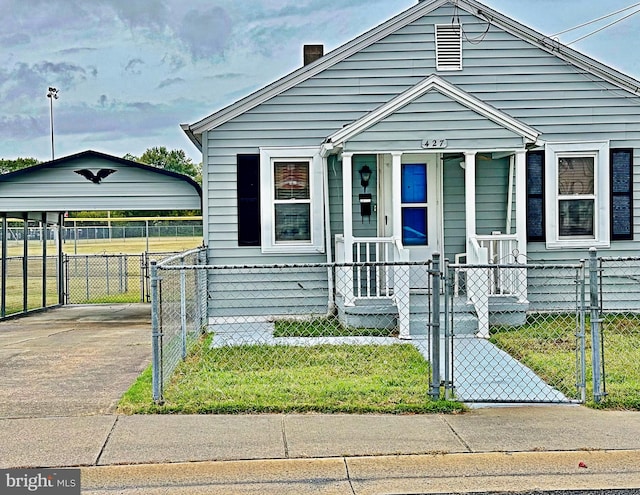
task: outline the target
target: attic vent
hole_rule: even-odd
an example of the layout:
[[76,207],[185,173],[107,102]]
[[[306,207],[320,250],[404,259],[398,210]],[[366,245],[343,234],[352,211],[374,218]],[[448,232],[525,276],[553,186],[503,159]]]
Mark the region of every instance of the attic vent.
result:
[[436,52],[437,70],[445,71],[452,70],[462,70],[462,26],[459,24],[447,24],[445,25],[435,25],[436,43]]

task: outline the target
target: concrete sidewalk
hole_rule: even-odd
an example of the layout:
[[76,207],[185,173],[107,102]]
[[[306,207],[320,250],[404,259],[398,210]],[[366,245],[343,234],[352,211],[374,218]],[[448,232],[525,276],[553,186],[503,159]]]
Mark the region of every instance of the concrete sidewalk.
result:
[[559,406],[498,407],[478,409],[459,415],[250,415],[228,416],[209,415],[91,416],[0,419],[0,467],[83,467],[83,493],[356,493],[423,493],[550,488],[561,489],[640,488],[640,412],[602,411],[567,405]]

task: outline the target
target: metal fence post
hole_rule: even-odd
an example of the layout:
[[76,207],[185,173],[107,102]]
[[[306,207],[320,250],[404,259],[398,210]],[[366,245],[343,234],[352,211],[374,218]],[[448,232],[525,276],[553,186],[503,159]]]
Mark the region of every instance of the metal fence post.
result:
[[599,307],[598,298],[599,294],[598,287],[598,273],[597,252],[596,248],[590,248],[589,270],[590,278],[590,315],[591,337],[592,360],[593,394],[595,403],[601,402],[603,396],[602,389],[602,371],[601,360]]
[[[207,324],[207,315],[208,311],[207,304],[207,270],[201,268],[197,270],[198,282],[198,302],[197,302],[199,318],[199,328],[200,332],[203,332]],[[198,251],[197,260],[198,265],[206,265],[206,258],[207,254],[205,249]]]
[[429,393],[434,400],[438,400],[440,396],[440,326],[440,253],[433,253],[433,263],[431,272],[432,280],[432,311],[431,334],[431,363],[432,379]]
[[162,385],[161,358],[161,337],[162,335],[159,322],[160,304],[158,286],[158,277],[157,262],[151,259],[150,264],[151,307],[152,344],[152,350],[153,354],[152,361],[152,392],[153,400],[157,403],[161,403],[163,399]]
[[579,332],[577,336],[579,343],[579,347],[577,351],[579,353],[577,375],[577,386],[580,393],[580,402],[585,404],[586,400],[586,307],[586,260],[583,259],[579,261],[581,266],[577,273],[578,281],[579,321]]
[[[186,359],[187,353],[187,332],[186,287],[186,274],[184,268],[180,270],[180,307],[181,329],[182,357],[183,360]],[[185,260],[183,256],[181,259],[181,265],[185,266]]]
[[452,305],[453,283],[452,271],[449,266],[449,259],[444,259],[444,271],[445,275],[444,282],[444,379],[445,399],[451,399],[453,387],[451,373],[451,343],[450,339],[451,335],[451,324],[450,317]]
[[89,257],[87,254],[85,257],[85,272],[86,292],[86,301],[88,302],[90,298],[90,294],[89,275]]

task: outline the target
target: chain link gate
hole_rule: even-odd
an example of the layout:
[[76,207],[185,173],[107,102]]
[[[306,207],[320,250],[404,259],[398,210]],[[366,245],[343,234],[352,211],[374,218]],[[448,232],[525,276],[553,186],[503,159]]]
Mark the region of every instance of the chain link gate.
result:
[[488,265],[448,264],[445,269],[443,338],[444,350],[441,370],[447,397],[465,402],[516,403],[561,403],[584,402],[586,393],[587,331],[586,265],[584,261],[577,264],[551,265],[542,264],[504,265]]

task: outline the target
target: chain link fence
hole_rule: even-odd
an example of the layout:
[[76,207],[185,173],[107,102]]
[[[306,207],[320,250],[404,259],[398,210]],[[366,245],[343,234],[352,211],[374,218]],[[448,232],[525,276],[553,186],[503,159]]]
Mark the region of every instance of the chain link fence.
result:
[[451,398],[467,402],[527,403],[532,402],[584,402],[586,390],[586,342],[585,263],[570,265],[536,264],[516,265],[449,265],[448,270],[447,294],[451,310],[450,329],[447,334],[452,350],[449,387]]
[[619,258],[601,257],[599,261],[599,297],[602,322],[601,326],[602,372],[602,394],[604,403],[614,407],[640,409],[640,258],[636,257]]
[[40,256],[10,256],[5,259],[1,293],[2,299],[0,303],[0,318],[36,309],[54,306],[59,304],[58,294],[59,266],[57,256],[47,256],[45,260]]
[[130,302],[142,302],[146,300],[145,285],[146,263],[146,255],[118,254],[88,254],[86,255],[64,255],[65,271],[65,300],[67,304],[125,303]]
[[206,329],[207,300],[206,277],[207,273],[199,267],[204,263],[206,253],[201,247],[184,253],[168,257],[159,263],[151,259],[149,263],[152,312],[153,382],[154,398],[159,397],[166,382],[172,375],[179,362],[185,360],[190,349]]
[[[353,412],[424,412],[433,401],[429,394],[430,369],[428,356],[429,282],[428,263],[409,265],[370,262],[349,264],[301,264],[258,266],[216,266],[194,267],[196,273],[208,274],[209,312],[208,332],[193,349],[192,358],[182,362],[169,383],[169,370],[176,364],[175,353],[167,357],[168,334],[177,335],[180,327],[176,317],[168,322],[166,304],[177,307],[179,268],[157,265],[160,321],[157,330],[158,376],[154,376],[154,399],[158,402],[194,402],[200,404],[199,411],[234,412],[314,411]],[[415,319],[405,322],[407,331],[416,333],[413,339],[401,338],[398,306],[394,298],[403,285],[408,290],[410,271],[414,281],[424,277],[419,283],[425,288],[411,300]]]
[[194,411],[225,412],[321,411],[358,412],[424,412],[440,397],[462,402],[539,403],[602,403],[606,405],[639,408],[639,377],[640,259],[598,259],[592,250],[589,260],[563,264],[537,263],[496,265],[440,264],[439,257],[424,263],[387,262],[237,266],[209,266],[177,257],[157,265],[151,278],[154,322],[154,373],[153,396],[156,403],[194,403]]

